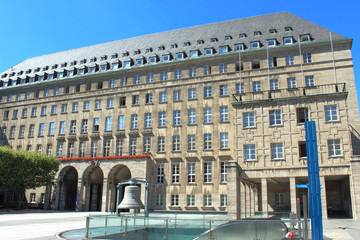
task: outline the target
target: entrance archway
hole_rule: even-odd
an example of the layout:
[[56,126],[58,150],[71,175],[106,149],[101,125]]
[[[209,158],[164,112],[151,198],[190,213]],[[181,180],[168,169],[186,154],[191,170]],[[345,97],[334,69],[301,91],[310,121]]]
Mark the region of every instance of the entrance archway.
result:
[[122,164],[117,164],[119,165],[116,165],[110,170],[108,178],[109,180],[109,190],[110,198],[109,211],[114,212],[116,211],[117,187],[116,189],[117,184],[121,181],[126,180],[131,178],[131,173],[128,167]]
[[62,180],[60,180],[59,207],[60,210],[75,210],[76,206],[77,188],[78,178],[78,174],[75,168],[71,166],[70,166],[63,168],[60,174],[61,177],[62,175]]
[[102,192],[103,184],[103,172],[99,166],[98,166],[93,165],[88,167],[85,171],[83,175],[83,179],[85,187],[85,207],[86,211],[101,211]]

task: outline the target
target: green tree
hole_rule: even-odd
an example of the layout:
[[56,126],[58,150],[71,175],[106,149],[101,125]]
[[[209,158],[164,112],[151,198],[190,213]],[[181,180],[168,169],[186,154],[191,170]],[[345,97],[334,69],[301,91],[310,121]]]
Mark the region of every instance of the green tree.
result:
[[29,152],[22,150],[15,150],[4,146],[0,146],[0,188],[16,188],[18,199],[18,208],[21,208],[22,197],[26,189],[29,189],[47,185],[52,182],[59,167],[59,161],[55,157],[35,152]]

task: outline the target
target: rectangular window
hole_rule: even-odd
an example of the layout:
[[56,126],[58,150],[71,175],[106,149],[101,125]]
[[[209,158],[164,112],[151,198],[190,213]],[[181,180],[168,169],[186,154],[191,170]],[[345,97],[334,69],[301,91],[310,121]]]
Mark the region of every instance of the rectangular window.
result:
[[[3,118],[4,120],[8,120],[9,119],[9,111],[4,111],[4,115],[3,115]],[[35,113],[35,116],[36,116],[36,113]],[[37,112],[35,111],[35,112]],[[35,108],[36,109],[36,108]]]
[[152,74],[148,74],[147,77],[147,83],[152,83],[154,80],[154,75]]
[[204,75],[210,75],[211,73],[211,67],[209,66],[204,66]]
[[290,88],[296,88],[296,78],[287,78],[287,79],[288,88],[292,89]]
[[244,145],[244,159],[245,161],[252,160],[256,160],[256,153],[255,144],[251,144],[253,145]]
[[248,128],[255,127],[255,121],[254,112],[245,112],[247,113],[243,113],[243,126],[244,128]]
[[212,134],[210,133],[205,133],[204,136],[204,150],[208,150],[212,149]]
[[220,207],[226,207],[227,205],[227,195],[225,194],[221,194],[220,197]]
[[299,148],[299,157],[301,158],[305,158],[307,157],[306,146],[306,142],[299,142],[298,146]]
[[189,89],[189,94],[188,95],[189,97],[187,98],[192,99],[196,99],[196,89]]
[[107,108],[113,108],[114,100],[113,98],[108,98],[107,101]]
[[277,58],[275,57],[270,58],[268,60],[269,68],[277,67]]
[[188,183],[195,183],[195,163],[188,163]]
[[188,112],[188,124],[196,124],[196,109],[189,109]]
[[181,79],[182,75],[182,71],[180,70],[176,70],[175,73],[175,79]]
[[260,92],[261,90],[261,82],[260,81],[256,81],[254,82],[253,83],[253,92]]
[[165,137],[163,136],[159,137],[158,138],[158,152],[164,152],[165,150]]
[[42,150],[42,145],[41,144],[37,144],[36,147],[36,151],[40,153]]
[[300,123],[304,123],[305,121],[309,121],[308,110],[308,108],[297,108],[297,121],[298,125]]
[[338,119],[337,106],[335,105],[328,105],[330,106],[325,106],[325,118],[326,122],[334,121],[338,121]]
[[204,108],[204,123],[211,123],[212,121],[212,108]]
[[95,109],[101,109],[101,100],[96,100],[95,103]]
[[311,87],[315,86],[314,80],[314,76],[305,76],[305,81],[306,87]]
[[114,79],[110,79],[108,85],[109,88],[114,88],[115,86],[115,80]]
[[285,204],[285,194],[283,193],[275,193],[275,205],[278,206],[284,206]]
[[198,69],[194,68],[190,68],[189,71],[189,77],[195,77],[196,75],[196,70]]
[[21,125],[19,131],[19,138],[24,138],[25,126],[26,125]]
[[58,143],[57,145],[56,156],[58,157],[62,157],[63,153],[63,143]]
[[156,206],[158,207],[162,207],[164,203],[163,198],[164,200],[164,195],[158,194],[156,196],[156,200],[155,198],[156,202]]
[[138,75],[136,76],[134,76],[134,84],[140,84],[140,76]]
[[329,155],[330,157],[337,156],[341,156],[341,148],[340,139],[335,139],[337,140],[328,140],[328,149]]
[[144,124],[145,122],[144,127],[147,128],[151,128],[152,126],[152,113],[145,113],[145,119]]
[[36,117],[37,113],[37,108],[35,107],[33,107],[31,111],[31,117]]
[[159,112],[159,127],[162,127],[166,125],[166,112]]
[[226,85],[220,85],[219,90],[220,97],[221,96],[227,96],[228,94],[228,86]]
[[100,122],[100,118],[94,118],[93,127],[93,132],[98,132],[99,130]]
[[97,153],[97,149],[98,143],[97,141],[92,141],[91,148],[91,157],[96,157]]
[[156,179],[156,183],[164,183],[164,164],[157,164],[157,172]]
[[287,66],[292,65],[294,65],[294,56],[287,56],[286,55],[285,60]]
[[167,100],[167,93],[165,92],[160,92],[159,97],[159,101],[160,103],[168,101]]
[[136,149],[137,139],[135,138],[130,138],[129,143],[129,155],[136,155]]
[[162,81],[164,81],[168,79],[168,75],[167,72],[161,72],[160,79]]
[[179,206],[179,195],[171,195],[171,206]]
[[180,151],[180,136],[173,136],[172,149],[172,151],[177,152],[175,151]]
[[195,205],[195,195],[187,195],[187,206],[190,207],[196,206]]
[[175,126],[179,126],[181,122],[181,114],[180,110],[177,110],[173,111],[173,125]]
[[285,37],[284,40],[284,45],[292,44],[293,42],[293,38],[291,37]]
[[55,122],[50,122],[49,125],[49,131],[48,135],[49,135],[53,136],[55,131]]
[[39,129],[38,136],[44,136],[44,132],[45,124],[44,123],[40,123],[39,125]]
[[133,129],[137,129],[138,127],[138,116],[137,114],[133,114],[132,116],[131,114],[131,128]]
[[76,120],[71,120],[70,125],[70,135],[72,133],[76,133]]
[[222,73],[227,73],[228,68],[227,70],[227,64],[220,64],[219,67],[219,72]]
[[226,183],[227,181],[227,171],[226,167],[228,164],[228,162],[221,162],[220,169],[220,182],[222,183]]
[[208,97],[212,97],[212,87],[204,87],[204,98]]
[[139,105],[139,95],[133,95],[132,98],[132,105]]
[[47,107],[46,106],[42,106],[41,109],[41,114],[42,116],[46,115]]
[[78,103],[76,102],[72,104],[72,112],[78,112]]
[[204,183],[211,183],[212,181],[212,162],[204,162]]
[[17,119],[18,115],[18,110],[13,110],[13,114],[12,119]]
[[35,126],[34,124],[30,124],[29,127],[29,131],[28,136],[29,138],[34,136],[34,132]]
[[174,164],[172,164],[172,176],[171,176],[172,178],[171,179],[172,183],[179,183],[180,169],[180,164],[178,163]]
[[112,117],[106,117],[105,124],[105,131],[111,131],[112,127]]
[[145,102],[146,104],[150,104],[153,103],[153,97],[152,93],[149,93],[145,95]]
[[273,80],[270,80],[270,90],[278,90],[279,88],[279,83],[277,79]]
[[245,93],[244,83],[237,83],[236,86],[236,93],[238,94]]
[[281,124],[281,110],[270,110],[269,112],[269,116],[270,126],[282,125]]
[[149,137],[144,137],[143,144],[143,149],[144,153],[149,153],[150,151],[151,142],[151,138]]
[[57,105],[52,105],[51,108],[51,114],[54,115],[57,113]]
[[119,106],[126,106],[126,98],[127,97],[123,96],[119,98]]
[[67,122],[63,121],[60,121],[59,132],[59,134],[65,134],[65,123]]
[[106,140],[104,140],[103,145],[103,156],[109,156],[110,154],[110,140],[108,139]]
[[227,122],[229,121],[228,114],[228,106],[221,106],[220,109],[220,122]]
[[173,90],[173,101],[180,101],[181,99],[181,92],[179,90],[175,90],[174,92]]
[[85,157],[86,146],[86,142],[80,142],[79,147],[79,156],[81,157]]
[[126,86],[127,84],[127,78],[125,77],[124,76],[121,80],[121,86]]
[[223,149],[228,149],[229,147],[229,136],[227,132],[224,132],[220,133],[220,148]]
[[311,63],[312,61],[312,54],[310,53],[307,53],[303,54],[303,62],[306,63]]
[[188,149],[189,151],[193,151],[197,149],[195,147],[196,145],[196,140],[195,135],[188,135]]
[[67,111],[67,104],[62,104],[61,109],[61,113],[66,113]]
[[278,159],[282,159],[284,158],[283,149],[283,143],[271,143],[271,159],[274,160]]
[[71,157],[69,158],[73,157],[74,149],[74,142],[69,142],[68,145],[68,152],[67,157]]
[[123,154],[123,139],[117,138],[116,147],[116,156],[122,156]]
[[47,144],[46,153],[47,155],[51,155],[52,149],[52,144]]
[[15,126],[11,126],[10,131],[9,138],[13,139],[15,136]]
[[126,116],[122,115],[118,117],[118,130],[124,130],[125,126],[125,117]]
[[81,133],[86,133],[87,131],[88,119],[82,119],[81,126]]

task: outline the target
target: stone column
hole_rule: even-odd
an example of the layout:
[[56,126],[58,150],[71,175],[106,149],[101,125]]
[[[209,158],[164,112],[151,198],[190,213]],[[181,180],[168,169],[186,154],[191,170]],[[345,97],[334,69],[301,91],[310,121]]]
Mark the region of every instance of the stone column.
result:
[[84,198],[83,194],[84,190],[83,180],[80,178],[78,179],[77,188],[76,205],[76,209],[74,210],[78,211],[82,211],[83,209]]
[[296,185],[295,187],[296,182],[296,178],[294,177],[290,177],[290,182],[289,186],[290,190],[290,198],[291,212],[296,213],[297,213],[297,209],[296,192]]
[[44,207],[45,210],[50,210],[51,208],[51,196],[52,198],[51,194],[53,185],[52,183],[46,186],[45,192]]
[[241,214],[241,218],[245,218],[247,216],[246,199],[246,185],[245,183],[241,181],[240,184],[240,204]]
[[320,184],[322,189],[320,190],[321,198],[322,215],[322,218],[326,219],[328,218],[327,211],[327,206],[326,189],[325,180],[325,176],[320,176]]
[[350,162],[351,166],[350,188],[351,194],[352,204],[353,218],[357,220],[360,219],[360,156],[353,156]]
[[263,216],[266,217],[268,216],[268,195],[267,184],[267,180],[266,178],[262,178],[261,181],[261,195],[262,199],[261,200]]
[[57,179],[56,181],[55,190],[53,197],[53,199],[51,199],[55,202],[53,203],[55,207],[53,207],[57,210],[61,210],[60,207],[61,207],[60,204],[60,196],[61,198],[60,194],[62,186],[62,184],[60,180],[61,179]]
[[227,183],[227,206],[228,218],[231,219],[240,219],[241,217],[240,198],[240,182],[238,166],[236,162],[229,162],[227,166],[226,165],[227,171],[228,180]]
[[101,211],[104,212],[108,211],[108,195],[109,191],[108,178],[104,178],[103,180],[102,197],[101,201],[102,201],[101,207]]
[[249,184],[250,192],[250,215],[253,216],[255,215],[255,186],[251,184]]

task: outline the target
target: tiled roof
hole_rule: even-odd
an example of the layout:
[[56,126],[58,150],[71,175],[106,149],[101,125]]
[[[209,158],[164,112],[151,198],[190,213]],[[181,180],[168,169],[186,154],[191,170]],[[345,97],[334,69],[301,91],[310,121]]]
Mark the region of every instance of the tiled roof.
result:
[[[78,68],[82,65],[89,66],[95,64],[90,62],[91,58],[97,57],[96,65],[100,65],[106,62],[112,62],[116,60],[123,62],[130,59],[134,61],[139,58],[144,57],[149,65],[148,57],[158,55],[161,63],[161,55],[171,53],[173,60],[177,52],[186,52],[186,58],[190,58],[190,50],[200,50],[200,57],[204,56],[204,48],[212,48],[215,50],[214,54],[219,53],[219,47],[226,45],[230,47],[230,51],[234,51],[234,45],[238,43],[243,43],[249,48],[252,41],[260,41],[262,46],[266,46],[266,40],[276,38],[279,44],[283,46],[283,38],[287,36],[293,36],[296,41],[299,35],[310,34],[312,41],[328,41],[330,31],[322,27],[287,12],[278,13],[208,24],[147,35],[122,40],[96,45],[30,58],[16,65],[12,68],[0,74],[0,80],[6,81],[9,79],[23,78],[34,73],[34,69],[40,68],[38,75],[52,71],[62,71],[63,69]],[[345,38],[342,36],[333,32],[331,37],[335,40]],[[241,33],[245,33],[247,37],[243,38],[239,37]],[[86,64],[79,64],[82,59],[86,59]],[[270,33],[269,29],[276,29],[276,33]],[[286,31],[285,27],[290,27],[293,31]],[[107,56],[107,60],[101,60],[101,56]],[[55,70],[50,67],[56,64],[58,65]],[[69,65],[74,61],[78,63],[74,66]],[[260,35],[254,36],[256,31],[260,32]],[[48,66],[48,70],[42,71],[45,66]],[[116,52],[117,58],[111,58]],[[16,73],[13,77],[8,77],[12,73]],[[30,74],[25,73],[30,69],[32,70]],[[23,74],[17,75],[22,70]],[[62,67],[65,62],[68,65]],[[152,51],[147,51],[147,49],[152,49]],[[125,66],[121,63],[121,67]]]

